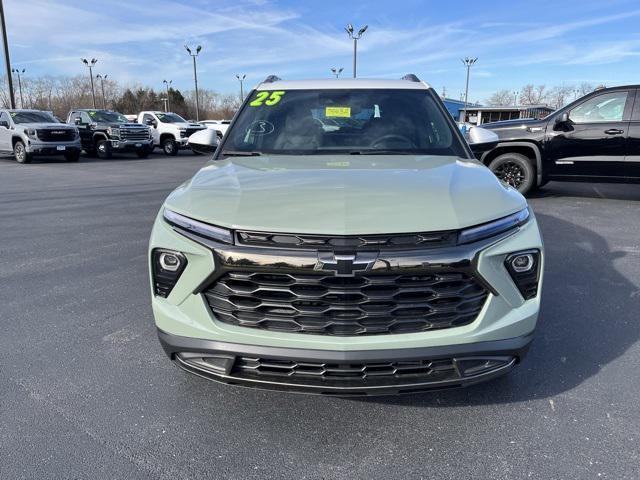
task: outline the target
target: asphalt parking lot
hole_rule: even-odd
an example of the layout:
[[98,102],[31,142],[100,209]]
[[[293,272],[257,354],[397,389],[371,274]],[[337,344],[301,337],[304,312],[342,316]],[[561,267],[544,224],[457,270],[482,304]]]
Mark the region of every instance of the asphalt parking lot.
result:
[[186,153],[174,158],[156,154],[145,160],[121,157],[103,161],[83,157],[77,165],[54,160],[25,165],[0,157],[0,318],[2,322],[0,376],[0,478],[260,478],[331,479],[335,478],[542,479],[638,479],[640,455],[640,185],[549,184],[531,200],[544,235],[548,255],[541,318],[533,348],[523,364],[506,377],[475,387],[410,396],[348,399],[303,396],[242,389],[211,383],[180,371],[167,360],[157,340],[150,307],[145,251],[152,221],[167,193],[197,170],[206,160]]

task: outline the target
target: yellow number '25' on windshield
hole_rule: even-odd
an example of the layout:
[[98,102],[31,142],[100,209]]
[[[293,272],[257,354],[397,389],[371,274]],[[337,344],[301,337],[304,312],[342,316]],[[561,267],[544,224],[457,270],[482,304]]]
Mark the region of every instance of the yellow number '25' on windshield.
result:
[[269,106],[275,105],[281,101],[283,95],[287,92],[283,91],[261,91],[257,93],[255,99],[250,102],[249,106],[255,107],[264,105]]

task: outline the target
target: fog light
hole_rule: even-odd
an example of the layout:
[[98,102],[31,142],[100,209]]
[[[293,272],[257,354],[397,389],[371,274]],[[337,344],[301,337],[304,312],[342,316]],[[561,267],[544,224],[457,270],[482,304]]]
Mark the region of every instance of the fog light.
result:
[[511,258],[511,265],[514,271],[520,273],[530,271],[534,266],[534,260],[532,255],[527,253],[528,254],[523,254],[517,255]]
[[153,282],[153,286],[155,295],[163,297],[168,297],[184,270],[187,264],[187,259],[182,253],[174,251],[161,249],[153,249],[151,256],[151,261]]
[[178,271],[180,267],[181,261],[179,257],[173,253],[165,252],[161,252],[159,256],[159,263],[162,269],[167,271],[174,272]]
[[518,289],[525,300],[536,297],[538,293],[538,287],[540,275],[540,250],[526,250],[528,251],[515,252],[507,257],[504,264]]

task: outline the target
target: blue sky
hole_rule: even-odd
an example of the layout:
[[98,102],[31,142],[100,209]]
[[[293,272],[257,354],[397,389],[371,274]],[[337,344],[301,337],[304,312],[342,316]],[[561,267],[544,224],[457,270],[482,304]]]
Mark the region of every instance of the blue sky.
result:
[[190,59],[182,46],[186,43],[204,46],[198,60],[200,85],[226,93],[237,92],[236,73],[246,73],[248,88],[273,72],[287,79],[330,77],[330,67],[344,67],[347,75],[351,74],[351,43],[343,29],[345,24],[370,25],[359,45],[358,76],[395,78],[412,71],[440,91],[446,86],[448,96],[457,98],[464,87],[464,69],[459,58],[466,56],[478,56],[470,87],[470,100],[483,100],[499,88],[517,89],[527,83],[553,85],[585,82],[611,84],[640,83],[640,2],[624,0],[503,1],[337,0],[309,1],[225,0],[170,1],[166,0],[4,0],[13,65],[27,70],[27,75],[73,75],[86,72],[79,57],[98,57],[96,71],[126,83],[162,88],[162,79],[172,79],[175,87],[187,90],[193,88]]

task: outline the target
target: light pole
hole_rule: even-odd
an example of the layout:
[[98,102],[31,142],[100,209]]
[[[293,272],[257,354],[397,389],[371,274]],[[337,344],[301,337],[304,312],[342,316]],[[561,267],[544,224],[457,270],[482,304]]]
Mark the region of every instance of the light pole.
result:
[[21,82],[21,72],[22,74],[26,73],[24,67],[22,70],[11,68],[11,72],[16,74],[18,78],[19,89],[20,99],[20,105],[22,109],[24,109],[24,105],[22,89]]
[[199,101],[198,92],[197,75],[196,58],[203,47],[199,45],[196,48],[195,53],[193,53],[191,49],[185,44],[185,48],[190,56],[193,58],[193,64],[194,76],[195,90],[196,112],[196,121],[199,121]]
[[362,36],[367,29],[369,25],[366,25],[359,30],[358,32],[354,34],[354,29],[352,24],[348,24],[345,28],[345,30],[348,34],[349,38],[353,39],[353,47],[354,45],[353,54],[353,78],[356,78],[357,74],[357,42]]
[[331,69],[331,73],[332,72],[334,76],[335,74],[336,79],[339,78],[340,75],[343,70],[343,67],[338,68],[332,67]]
[[241,76],[238,74],[236,74],[236,77],[240,83],[240,97],[241,103],[242,103],[244,99],[243,90],[243,82],[246,77],[246,73]]
[[11,68],[9,52],[5,19],[3,2],[0,0],[0,26],[2,30],[2,35],[4,50],[4,55],[7,79],[8,83],[10,106],[13,109],[15,109],[15,98],[11,73]]
[[469,57],[465,57],[465,58],[461,60],[466,67],[467,72],[466,73],[466,83],[464,101],[464,114],[465,116],[464,121],[466,121],[467,110],[468,102],[468,93],[469,85],[470,71],[471,67],[475,64],[478,59],[477,57],[473,58]]
[[165,112],[171,111],[170,110],[169,90],[172,83],[172,80],[163,80],[163,84],[165,85],[166,89],[166,102],[164,102]]
[[91,85],[92,98],[93,102],[93,107],[95,110],[96,106],[96,102],[95,95],[93,78],[92,69],[98,61],[97,59],[93,58],[89,61],[85,58],[81,58],[82,61],[89,69]]
[[104,87],[104,80],[106,80],[108,76],[107,74],[103,75],[97,73],[96,78],[100,79],[101,83],[101,87],[103,103],[103,109],[107,110],[106,109],[106,99]]
[[515,91],[513,92],[514,96],[514,106],[517,106],[517,103],[518,91]]

